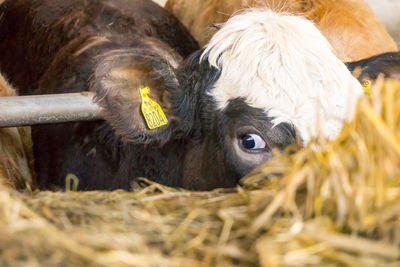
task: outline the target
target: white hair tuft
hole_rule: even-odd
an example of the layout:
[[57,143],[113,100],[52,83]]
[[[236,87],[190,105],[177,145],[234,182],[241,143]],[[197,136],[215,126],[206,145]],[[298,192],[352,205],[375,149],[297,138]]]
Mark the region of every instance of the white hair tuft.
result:
[[329,139],[334,139],[340,131],[344,120],[348,121],[353,118],[357,100],[363,93],[360,83],[353,77],[344,64],[335,56],[329,43],[311,21],[301,17],[264,9],[252,9],[249,11],[235,16],[229,19],[213,37],[202,55],[202,59],[207,59],[211,65],[221,70],[221,76],[210,93],[218,103],[218,108],[223,109],[231,99],[244,98],[250,106],[264,109],[267,115],[274,118],[274,124],[285,122],[292,123],[297,129],[304,143],[307,144],[312,137],[316,137],[320,132]]

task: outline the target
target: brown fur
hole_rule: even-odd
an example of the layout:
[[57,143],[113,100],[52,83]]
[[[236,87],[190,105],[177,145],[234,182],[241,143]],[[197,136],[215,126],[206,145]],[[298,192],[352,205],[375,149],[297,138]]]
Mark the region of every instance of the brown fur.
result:
[[303,16],[315,22],[317,26],[332,45],[338,57],[344,61],[354,61],[358,60],[382,53],[397,50],[397,46],[383,25],[378,20],[364,0],[249,0],[168,0],[166,8],[178,17],[189,29],[195,38],[199,41],[200,45],[205,45],[211,37],[213,33],[212,25],[226,21],[231,15],[236,13],[247,7],[267,7],[275,10],[287,12]]
[[[12,128],[0,128],[0,184],[19,189],[25,189],[28,185],[31,189],[34,185],[33,158],[32,143],[30,133],[30,127],[17,127]],[[0,75],[0,97],[11,96],[16,95],[15,91],[6,81],[3,76]]]

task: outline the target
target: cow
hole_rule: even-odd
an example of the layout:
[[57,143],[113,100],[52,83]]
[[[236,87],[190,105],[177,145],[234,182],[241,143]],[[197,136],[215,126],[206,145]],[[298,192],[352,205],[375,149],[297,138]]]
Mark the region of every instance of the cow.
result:
[[213,25],[224,22],[231,16],[244,8],[253,7],[267,7],[276,11],[300,15],[314,22],[333,47],[336,54],[343,62],[356,61],[370,57],[381,53],[397,51],[397,46],[395,42],[364,0],[275,0],[194,0],[190,1],[182,0],[168,0],[165,7],[180,19],[198,41],[202,45],[206,44],[215,31]]
[[[33,169],[33,159],[32,142],[30,134],[30,127],[13,127],[11,128],[0,128],[0,186],[6,186],[20,190],[29,189],[35,189],[35,175]],[[7,82],[3,75],[0,74],[0,97],[15,96],[17,91]]]
[[0,35],[5,37],[0,44],[0,51],[10,51],[0,57],[0,68],[19,89],[21,94],[39,94],[90,91],[96,94],[94,101],[102,107],[103,121],[66,123],[54,125],[33,126],[32,130],[38,186],[42,189],[53,189],[65,186],[65,178],[69,173],[79,177],[79,190],[129,188],[138,177],[145,177],[168,186],[199,190],[236,186],[241,178],[258,165],[271,159],[274,151],[281,151],[292,143],[306,145],[314,138],[323,137],[333,139],[337,136],[344,121],[352,120],[358,98],[363,94],[361,85],[351,74],[342,61],[336,57],[329,43],[311,21],[304,18],[263,9],[250,10],[229,19],[212,38],[205,48],[199,49],[197,43],[181,23],[171,14],[151,1],[139,0],[50,0],[6,0],[0,7]]

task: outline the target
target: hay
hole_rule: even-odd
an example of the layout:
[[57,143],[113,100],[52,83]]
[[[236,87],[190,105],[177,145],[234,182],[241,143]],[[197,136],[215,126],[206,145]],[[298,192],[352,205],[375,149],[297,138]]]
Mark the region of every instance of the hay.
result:
[[7,266],[231,266],[326,265],[331,264],[365,266],[400,266],[400,84],[396,82],[378,83],[373,90],[374,94],[371,100],[360,103],[356,120],[346,126],[338,139],[330,143],[319,140],[320,145],[317,151],[307,148],[290,155],[278,155],[269,163],[257,169],[244,179],[242,187],[208,192],[193,192],[169,188],[144,180],[134,186],[135,192],[116,191],[110,192],[47,192],[19,193],[6,188],[0,189],[0,266]]

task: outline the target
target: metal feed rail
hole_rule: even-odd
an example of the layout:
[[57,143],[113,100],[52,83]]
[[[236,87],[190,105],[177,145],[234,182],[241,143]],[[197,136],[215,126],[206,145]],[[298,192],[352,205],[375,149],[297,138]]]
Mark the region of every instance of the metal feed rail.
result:
[[93,103],[93,98],[94,94],[90,92],[82,92],[80,93],[44,95],[22,96],[0,97],[0,127],[6,127],[23,126],[39,124],[43,124],[78,121],[85,121],[102,119],[100,112],[101,108],[97,104]]

